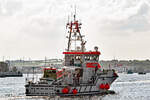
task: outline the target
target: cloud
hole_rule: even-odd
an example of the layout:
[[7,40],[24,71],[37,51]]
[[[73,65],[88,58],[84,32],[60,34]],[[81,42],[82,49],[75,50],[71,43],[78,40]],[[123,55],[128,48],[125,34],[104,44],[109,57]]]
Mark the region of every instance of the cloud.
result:
[[[64,50],[67,43],[65,43],[65,37],[67,34],[65,28],[65,24],[67,21],[68,14],[69,14],[75,10],[70,6],[76,3],[77,9],[77,16],[83,24],[82,29],[82,34],[86,35],[85,40],[88,40],[87,45],[87,49],[91,49],[94,45],[98,45],[102,51],[102,59],[110,59],[117,55],[120,59],[137,58],[141,59],[141,57],[146,58],[150,58],[148,55],[148,49],[141,49],[146,47],[146,45],[149,45],[150,35],[149,36],[150,28],[149,30],[150,22],[149,18],[150,16],[150,4],[149,0],[81,0],[34,0],[0,0],[0,25],[1,29],[0,32],[1,35],[0,40],[0,44],[3,48],[0,51],[0,55],[5,56],[12,56],[12,58],[25,56],[35,58],[44,58],[44,56],[48,56],[51,58],[58,57],[62,57],[60,53]],[[144,52],[141,55],[141,51]]]
[[[110,3],[108,8],[108,4],[101,8],[108,10],[103,13],[105,14],[104,17],[100,17],[102,16],[101,13],[97,16],[93,18],[95,18],[95,23],[92,24],[96,24],[99,27],[97,31],[99,31],[106,34],[101,34],[107,36],[112,34],[112,36],[129,36],[133,34],[149,31],[150,31],[150,27],[149,29],[150,23],[149,19],[150,13],[150,7],[148,3],[144,2],[141,1],[141,2],[135,4],[131,3],[132,4],[128,3],[128,1],[121,3],[121,1],[116,3],[114,1],[110,6]],[[110,12],[109,13],[106,14],[106,13],[106,12]],[[101,12],[100,10],[103,10],[101,9],[98,11]],[[114,0],[116,1],[118,0]]]

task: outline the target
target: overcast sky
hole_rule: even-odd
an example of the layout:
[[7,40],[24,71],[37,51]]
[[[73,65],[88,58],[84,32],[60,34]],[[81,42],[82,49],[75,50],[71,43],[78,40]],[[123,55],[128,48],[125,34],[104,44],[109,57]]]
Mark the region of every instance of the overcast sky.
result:
[[89,50],[94,48],[94,46],[98,46],[102,54],[100,58],[104,60],[117,58],[115,59],[150,59],[150,0],[0,0],[0,61],[5,55],[5,59],[19,59],[24,57],[26,59],[30,58],[33,59],[44,59],[45,55],[48,58],[63,58],[62,52],[63,52],[67,44],[65,38],[67,35],[65,27],[67,20],[68,15],[71,13],[71,5],[76,5],[77,9],[77,17],[81,20],[82,24],[82,34],[86,35],[85,40],[87,40],[86,48]]

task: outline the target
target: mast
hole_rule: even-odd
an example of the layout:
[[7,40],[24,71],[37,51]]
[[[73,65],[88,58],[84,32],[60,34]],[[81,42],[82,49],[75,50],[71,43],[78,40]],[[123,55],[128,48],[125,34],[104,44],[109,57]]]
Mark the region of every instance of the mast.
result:
[[[80,51],[84,52],[85,50],[85,45],[86,41],[84,41],[82,37],[83,37],[81,34],[80,30],[81,28],[82,23],[77,20],[76,17],[76,9],[75,7],[75,11],[73,15],[73,21],[72,18],[70,22],[69,20],[69,16],[68,18],[68,22],[66,26],[67,29],[69,34],[69,37],[66,38],[68,38],[68,42],[67,51]],[[75,45],[74,44],[74,49],[71,48],[73,41]],[[77,47],[77,42],[80,41],[80,45],[78,46]]]

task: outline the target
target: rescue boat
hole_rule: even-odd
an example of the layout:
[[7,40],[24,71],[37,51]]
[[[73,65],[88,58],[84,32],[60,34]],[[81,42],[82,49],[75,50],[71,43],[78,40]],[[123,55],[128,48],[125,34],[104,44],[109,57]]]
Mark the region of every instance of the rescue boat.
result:
[[94,47],[93,51],[87,51],[85,48],[86,41],[84,41],[83,37],[84,37],[81,33],[81,26],[82,24],[77,20],[76,19],[76,15],[74,14],[73,20],[69,21],[66,25],[67,30],[68,32],[68,36],[67,37],[68,41],[67,48],[65,52],[63,52],[64,56],[64,64],[61,68],[61,69],[62,70],[51,67],[47,68],[44,68],[44,73],[39,82],[33,82],[29,81],[25,86],[26,92],[25,91],[26,96],[75,96],[94,95],[101,94],[110,89],[111,84],[116,80],[118,76],[115,71],[116,70],[110,69],[102,69],[100,64],[99,63],[99,57],[101,53],[100,53],[97,46]]

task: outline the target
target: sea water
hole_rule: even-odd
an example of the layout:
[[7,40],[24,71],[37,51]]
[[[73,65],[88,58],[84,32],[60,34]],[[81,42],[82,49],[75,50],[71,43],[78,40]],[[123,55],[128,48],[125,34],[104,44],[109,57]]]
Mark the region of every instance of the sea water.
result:
[[[125,74],[121,73],[120,75],[119,73],[119,78],[112,84],[110,90],[113,90],[117,93],[112,95],[113,94],[102,96],[95,96],[91,97],[87,96],[85,97],[67,98],[63,98],[57,97],[53,98],[45,97],[29,97],[25,96],[25,87],[24,87],[26,83],[26,78],[29,77],[30,77],[31,80],[33,75],[29,75],[24,74],[23,77],[14,77],[0,78],[0,100],[150,100],[150,73],[148,73],[144,75],[138,75],[137,73],[131,74]],[[35,77],[34,80],[37,81],[38,81],[38,78],[42,76],[39,74],[33,76]]]

